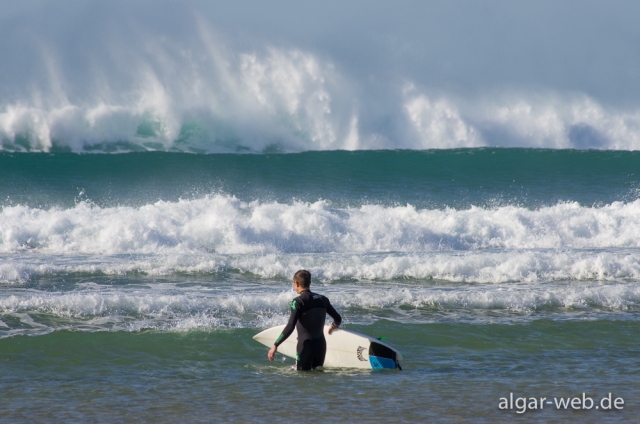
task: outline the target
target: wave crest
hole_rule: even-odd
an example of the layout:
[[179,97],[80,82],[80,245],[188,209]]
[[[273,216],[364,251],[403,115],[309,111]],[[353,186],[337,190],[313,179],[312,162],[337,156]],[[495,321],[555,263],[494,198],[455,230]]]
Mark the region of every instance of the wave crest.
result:
[[508,249],[565,249],[640,248],[640,200],[628,203],[617,202],[601,207],[583,207],[576,203],[563,203],[534,210],[513,206],[490,209],[473,207],[467,210],[443,209],[417,209],[411,205],[391,207],[367,205],[356,208],[333,208],[326,200],[313,203],[244,202],[232,196],[216,195],[199,199],[168,202],[162,201],[137,208],[124,206],[103,208],[83,202],[70,209],[41,209],[22,206],[8,206],[1,209],[0,252],[11,253],[27,250],[50,254],[101,254],[214,252],[223,254],[310,253],[424,252],[449,250]]
[[500,92],[480,98],[461,98],[445,93],[434,93],[396,71],[382,87],[366,86],[363,75],[354,75],[331,58],[293,46],[263,45],[249,49],[239,49],[213,30],[204,18],[197,16],[183,21],[180,35],[169,41],[165,35],[123,26],[118,36],[102,28],[95,29],[101,41],[92,46],[92,55],[69,59],[65,37],[37,36],[37,28],[18,54],[42,72],[28,73],[15,62],[10,69],[11,87],[0,87],[0,149],[14,151],[114,152],[152,150],[203,153],[230,152],[295,152],[311,150],[416,149],[498,146],[505,147],[584,148],[639,150],[639,110],[606,107],[585,95],[549,91],[532,94],[522,90]]

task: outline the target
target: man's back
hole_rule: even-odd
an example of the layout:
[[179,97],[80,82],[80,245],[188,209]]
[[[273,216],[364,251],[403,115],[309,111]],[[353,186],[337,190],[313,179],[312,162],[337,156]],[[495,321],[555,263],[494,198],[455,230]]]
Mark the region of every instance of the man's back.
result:
[[323,332],[327,311],[335,319],[339,316],[326,297],[314,293],[309,290],[305,290],[298,297],[293,300],[291,307],[299,310],[299,318],[296,327],[298,335],[298,340],[315,339],[323,338]]

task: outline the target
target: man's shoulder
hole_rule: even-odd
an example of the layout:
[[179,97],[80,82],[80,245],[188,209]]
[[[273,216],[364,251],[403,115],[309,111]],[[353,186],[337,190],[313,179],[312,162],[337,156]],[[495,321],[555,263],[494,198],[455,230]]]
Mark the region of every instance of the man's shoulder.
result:
[[309,291],[305,291],[291,301],[292,309],[294,304],[298,304],[298,307],[308,304],[313,304],[317,302],[328,302],[328,298],[323,295]]
[[312,303],[317,306],[319,302],[326,306],[329,302],[329,299],[325,296],[321,294],[315,293],[311,293],[310,292],[309,297]]
[[302,298],[303,296],[307,299],[317,300],[322,299],[326,299],[326,296],[313,292],[309,290],[302,293],[299,297]]
[[295,311],[295,310],[299,310],[302,305],[303,305],[303,301],[301,298],[301,296],[299,296],[295,298],[290,302],[290,308]]

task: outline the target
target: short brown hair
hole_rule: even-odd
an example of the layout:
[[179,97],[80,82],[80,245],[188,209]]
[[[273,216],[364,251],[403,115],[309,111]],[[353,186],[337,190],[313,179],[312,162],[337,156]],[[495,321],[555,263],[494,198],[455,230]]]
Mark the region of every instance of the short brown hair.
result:
[[305,270],[300,270],[295,273],[293,278],[294,280],[300,287],[305,288],[309,288],[309,287],[311,283],[311,274],[309,271]]

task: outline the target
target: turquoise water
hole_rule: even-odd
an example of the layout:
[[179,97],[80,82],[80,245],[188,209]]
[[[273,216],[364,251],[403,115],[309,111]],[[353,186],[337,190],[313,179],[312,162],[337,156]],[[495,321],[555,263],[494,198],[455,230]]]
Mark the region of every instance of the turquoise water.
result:
[[[143,152],[120,154],[0,153],[0,420],[8,422],[259,421],[276,416],[295,419],[304,405],[311,422],[330,411],[326,421],[419,421],[628,422],[638,419],[640,292],[640,155],[636,152],[517,149],[456,149],[436,151],[335,151],[256,155]],[[338,370],[301,374],[291,370],[292,360],[282,357],[269,364],[265,348],[251,339],[264,328],[286,323],[292,274],[301,267],[312,271],[315,290],[327,295],[345,319],[345,327],[385,339],[405,355],[404,372]],[[499,408],[500,398],[510,395],[528,397],[623,397],[623,410],[560,410],[550,405],[523,413]]]
[[0,200],[3,205],[14,204],[47,207],[56,206],[69,207],[81,200],[90,199],[94,204],[105,207],[120,205],[140,206],[160,200],[173,201],[196,198],[217,193],[232,195],[244,200],[275,201],[288,204],[294,199],[309,202],[325,199],[341,206],[357,206],[368,203],[388,206],[407,203],[424,208],[515,205],[532,208],[574,201],[586,206],[636,200],[640,189],[639,152],[555,150],[533,149],[488,149],[416,150],[339,152],[337,151],[255,155],[249,154],[202,155],[156,152],[103,155],[1,153],[0,158],[1,179]]

